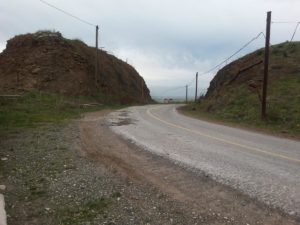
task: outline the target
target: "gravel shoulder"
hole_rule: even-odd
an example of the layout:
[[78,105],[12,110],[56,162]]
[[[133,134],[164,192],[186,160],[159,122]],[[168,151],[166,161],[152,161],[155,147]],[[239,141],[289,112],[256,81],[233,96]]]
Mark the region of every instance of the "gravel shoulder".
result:
[[167,159],[143,150],[112,132],[109,126],[121,126],[133,121],[126,121],[116,124],[108,123],[105,119],[106,111],[85,114],[84,118],[67,125],[46,125],[40,128],[12,131],[5,136],[0,136],[0,157],[8,159],[0,162],[0,176],[1,184],[5,184],[7,188],[4,192],[8,217],[8,224],[28,224],[32,225],[41,224],[208,224],[298,224],[297,219],[283,214],[278,210],[270,208],[226,186],[218,184],[209,177],[205,175],[177,165]]

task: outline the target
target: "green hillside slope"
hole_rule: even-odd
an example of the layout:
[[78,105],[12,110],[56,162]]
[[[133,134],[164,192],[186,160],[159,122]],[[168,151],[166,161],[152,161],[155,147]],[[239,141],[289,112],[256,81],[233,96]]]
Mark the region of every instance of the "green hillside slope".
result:
[[262,128],[277,133],[282,133],[291,136],[300,137],[300,42],[295,42],[291,43],[287,42],[278,45],[272,46],[271,51],[269,77],[268,98],[267,96],[268,118],[266,121],[262,121],[260,117],[263,70],[263,64],[264,50],[261,49],[243,57],[226,66],[219,71],[211,82],[207,94],[201,98],[198,104],[187,106],[187,111],[195,115],[201,115],[206,117],[223,121],[241,124],[256,128]]

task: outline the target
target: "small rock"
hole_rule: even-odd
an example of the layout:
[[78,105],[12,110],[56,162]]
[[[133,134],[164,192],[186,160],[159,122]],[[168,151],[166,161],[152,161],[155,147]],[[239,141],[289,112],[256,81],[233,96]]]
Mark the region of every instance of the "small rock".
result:
[[34,74],[38,73],[41,69],[40,68],[36,68],[32,70],[33,75]]
[[4,185],[0,185],[0,189],[1,191],[5,191],[6,190],[6,186]]
[[296,215],[296,212],[292,211],[291,211],[288,213],[292,216]]
[[9,159],[6,157],[2,157],[1,160],[3,161],[7,161]]

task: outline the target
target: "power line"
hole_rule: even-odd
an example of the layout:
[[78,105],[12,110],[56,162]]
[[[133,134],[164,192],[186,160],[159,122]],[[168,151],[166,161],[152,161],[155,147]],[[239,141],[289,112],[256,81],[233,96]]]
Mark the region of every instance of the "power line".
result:
[[272,21],[272,24],[294,24],[299,23],[299,21]]
[[186,86],[180,86],[176,87],[173,88],[169,89],[168,89],[161,93],[161,95],[163,95],[169,92],[175,91],[181,89],[186,88]]
[[239,49],[234,53],[226,59],[222,61],[222,62],[208,70],[209,71],[203,72],[203,73],[198,76],[201,76],[207,74],[213,71],[217,68],[223,64],[228,62],[229,60],[240,52],[249,45],[257,39],[262,35],[264,35],[263,31],[262,33],[261,31],[258,35],[253,38]]
[[294,38],[300,23],[300,22],[298,22],[295,28],[294,32],[290,41],[291,42],[292,42]]
[[48,6],[53,8],[69,16],[82,22],[83,23],[94,27],[97,26],[89,22],[74,15],[70,13],[55,6],[43,0],[38,0],[44,4],[48,5]]
[[193,84],[196,79],[196,77],[195,77],[191,80],[192,81],[187,84],[189,86],[191,86]]

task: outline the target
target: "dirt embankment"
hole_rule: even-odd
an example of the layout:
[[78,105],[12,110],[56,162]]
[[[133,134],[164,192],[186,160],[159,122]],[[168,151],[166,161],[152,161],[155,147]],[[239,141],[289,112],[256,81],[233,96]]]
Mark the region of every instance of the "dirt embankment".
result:
[[[221,98],[223,94],[228,94],[229,90],[236,88],[242,85],[247,85],[250,91],[256,93],[261,92],[264,72],[264,49],[260,49],[249,54],[234,61],[220,69],[210,83],[205,99],[214,99]],[[291,80],[296,77],[299,77],[300,71],[299,63],[300,57],[300,42],[287,42],[272,46],[271,45],[270,54],[269,79],[269,85],[278,82],[279,79]]]
[[112,103],[146,103],[151,101],[150,93],[143,79],[132,66],[110,54],[101,50],[98,51],[99,58],[98,62],[99,66],[99,72],[95,78],[95,48],[88,46],[80,40],[70,40],[65,38],[58,32],[43,31],[24,35],[20,35],[8,40],[6,48],[0,55],[0,94],[13,94],[26,91],[39,90],[67,95],[78,96],[82,95],[87,96],[97,96],[100,101]]
[[299,138],[300,132],[300,69],[299,65],[300,57],[300,42],[287,42],[277,45],[271,46],[269,73],[267,93],[267,120],[261,120],[262,90],[264,67],[264,49],[261,49],[238,59],[227,65],[219,71],[210,83],[207,93],[199,99],[199,103],[185,109],[200,117],[208,117],[225,122],[240,124],[246,127],[257,128],[262,129],[275,134],[283,134],[293,138]]

